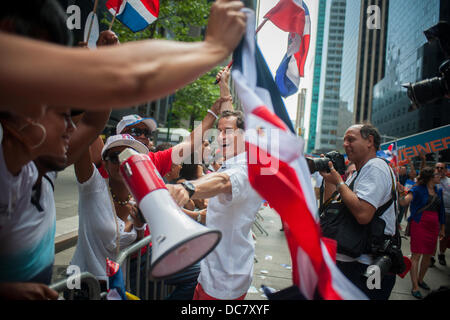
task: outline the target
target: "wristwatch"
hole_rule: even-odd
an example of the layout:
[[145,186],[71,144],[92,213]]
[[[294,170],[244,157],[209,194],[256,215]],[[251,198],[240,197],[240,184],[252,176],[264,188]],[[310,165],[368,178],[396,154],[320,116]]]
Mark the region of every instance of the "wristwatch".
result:
[[185,188],[189,195],[189,198],[193,197],[192,196],[195,192],[195,187],[192,183],[188,181],[185,181],[181,183],[184,188]]

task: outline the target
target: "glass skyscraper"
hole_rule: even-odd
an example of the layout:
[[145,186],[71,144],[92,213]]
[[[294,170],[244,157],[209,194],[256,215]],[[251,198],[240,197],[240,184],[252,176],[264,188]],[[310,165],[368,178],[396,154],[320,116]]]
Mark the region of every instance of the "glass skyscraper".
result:
[[450,6],[448,0],[420,0],[398,1],[391,0],[389,4],[389,11],[387,45],[385,77],[375,85],[373,95],[372,123],[377,126],[382,135],[401,137],[432,129],[450,123],[449,101],[445,99],[408,113],[410,102],[406,94],[406,90],[400,85],[410,82],[414,82],[439,75],[438,66],[445,58],[436,43],[428,44],[423,32],[441,20],[450,21]]
[[327,54],[322,57],[322,67],[320,80],[319,107],[317,122],[316,135],[315,150],[320,151],[326,151],[336,149],[337,144],[341,144],[337,139],[338,120],[340,104],[340,86],[342,59],[344,37],[346,2],[345,0],[332,0],[329,4],[326,11],[326,15],[324,39],[324,50]]
[[326,6],[326,0],[319,0],[317,29],[316,40],[315,60],[314,65],[314,70],[312,91],[311,108],[309,129],[309,133],[307,141],[307,151],[308,153],[312,152],[315,148],[316,134],[316,130],[318,111],[319,99],[320,83],[322,63],[322,59],[323,41],[325,24]]

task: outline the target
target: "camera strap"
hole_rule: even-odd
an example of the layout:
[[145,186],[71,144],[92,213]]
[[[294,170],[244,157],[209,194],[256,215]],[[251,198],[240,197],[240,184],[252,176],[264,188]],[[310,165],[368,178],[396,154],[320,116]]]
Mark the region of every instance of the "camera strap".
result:
[[[397,208],[396,203],[397,199],[397,195],[395,191],[395,184],[392,172],[388,166],[389,172],[391,176],[391,182],[392,180],[391,189],[391,199],[387,201],[387,202],[377,209],[374,216],[379,217],[390,207],[394,201],[394,208],[396,219],[397,217]],[[321,215],[325,209],[332,201],[336,200],[339,193],[337,190],[333,192],[329,199],[323,204],[324,183],[323,179],[320,191],[320,200],[319,215]],[[352,181],[348,187],[353,191],[354,184],[362,168],[357,172],[355,177]],[[396,232],[398,228],[396,224]]]
[[[324,203],[323,204],[324,185],[324,181],[323,179],[322,184],[320,190],[320,199],[319,216],[323,213],[324,209],[331,204],[331,202],[338,199],[339,192],[337,190],[333,192],[328,200]],[[358,175],[359,175],[359,171],[357,171],[357,173],[355,177],[352,181],[348,187],[353,191],[354,184]]]

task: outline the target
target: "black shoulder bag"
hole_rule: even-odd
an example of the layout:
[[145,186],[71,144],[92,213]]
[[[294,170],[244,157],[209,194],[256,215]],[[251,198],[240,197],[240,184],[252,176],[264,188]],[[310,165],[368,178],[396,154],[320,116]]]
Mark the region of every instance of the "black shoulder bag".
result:
[[[383,205],[377,209],[371,222],[365,225],[359,224],[356,219],[345,205],[343,201],[339,197],[336,201],[332,201],[338,193],[337,190],[324,205],[319,208],[320,224],[323,236],[333,239],[337,241],[337,252],[353,258],[359,257],[362,253],[371,253],[371,246],[373,241],[377,242],[381,241],[384,237],[385,221],[380,218],[383,213],[388,209],[394,200],[393,197]],[[353,187],[359,173],[359,171],[349,186],[353,192]],[[395,192],[395,188],[393,184],[393,192]]]

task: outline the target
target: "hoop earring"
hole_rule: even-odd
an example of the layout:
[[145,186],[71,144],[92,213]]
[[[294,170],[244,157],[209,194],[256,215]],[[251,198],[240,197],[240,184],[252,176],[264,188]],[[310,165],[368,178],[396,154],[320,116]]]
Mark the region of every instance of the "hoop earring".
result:
[[23,131],[24,129],[30,125],[38,127],[43,131],[42,137],[38,144],[37,144],[33,146],[29,146],[30,149],[35,149],[39,147],[43,144],[46,139],[47,135],[45,127],[41,124],[37,122],[30,120],[29,119],[29,123],[20,129],[19,132]]

